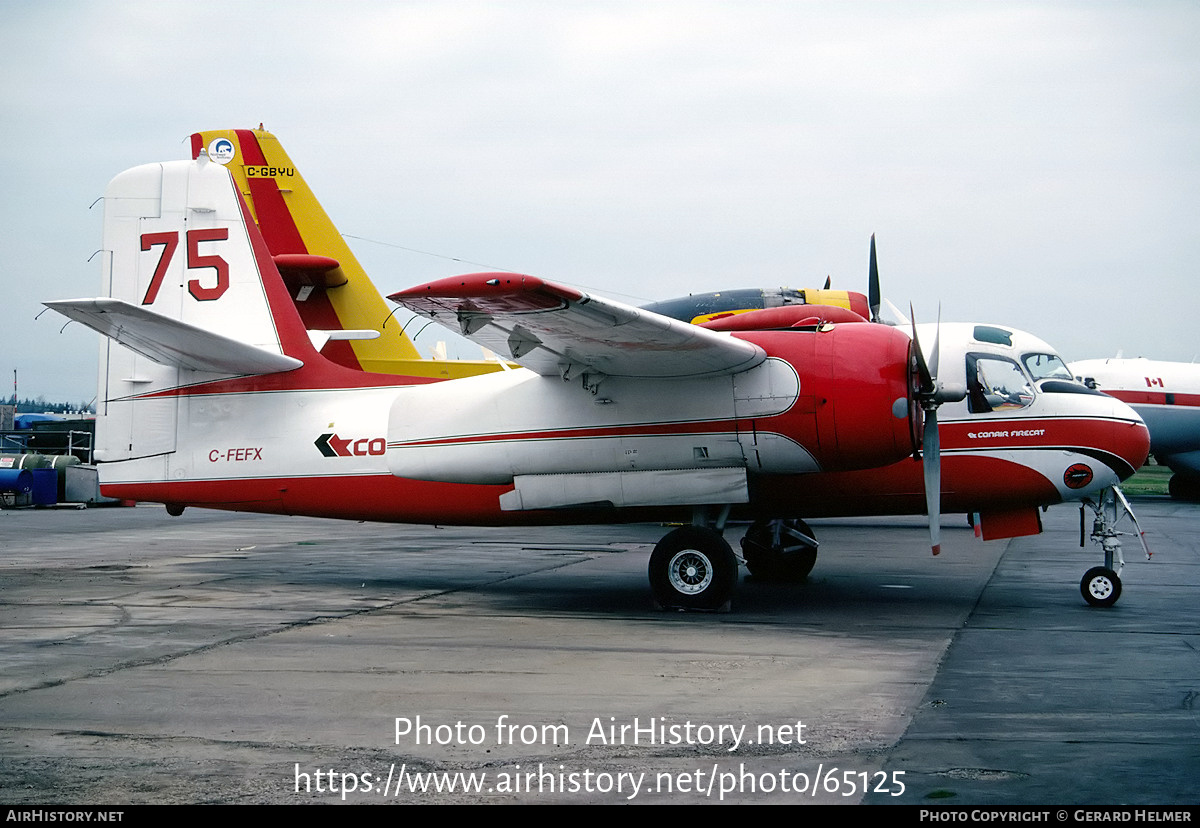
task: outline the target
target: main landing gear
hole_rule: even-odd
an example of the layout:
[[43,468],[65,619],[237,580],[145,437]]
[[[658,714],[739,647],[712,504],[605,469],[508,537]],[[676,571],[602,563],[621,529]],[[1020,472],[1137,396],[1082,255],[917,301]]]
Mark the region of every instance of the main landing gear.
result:
[[673,530],[656,545],[649,562],[649,578],[655,601],[663,608],[716,611],[728,609],[737,579],[738,561],[731,548],[718,529],[702,525],[692,525]]
[[690,610],[728,611],[738,575],[738,558],[722,535],[731,509],[730,505],[723,505],[714,515],[710,507],[694,506],[692,525],[678,528],[669,533],[656,545],[649,562],[649,579],[655,602],[662,608]]
[[[1082,596],[1089,605],[1097,607],[1112,607],[1121,595],[1122,585],[1119,575],[1124,565],[1120,535],[1137,535],[1149,560],[1151,554],[1136,518],[1126,498],[1116,485],[1102,491],[1098,501],[1084,500],[1080,508],[1080,546],[1085,546],[1085,508],[1090,507],[1095,514],[1090,539],[1102,547],[1105,561],[1104,566],[1091,567],[1081,579],[1080,588]],[[1116,527],[1125,516],[1130,519],[1136,532],[1120,532]]]
[[1168,481],[1168,491],[1171,498],[1177,500],[1193,502],[1200,501],[1200,478],[1192,476],[1185,476],[1176,471]]
[[[655,601],[660,607],[689,610],[723,611],[728,609],[738,574],[738,558],[722,535],[729,512],[727,505],[714,517],[703,506],[696,509],[692,525],[673,530],[656,545],[649,562],[649,578]],[[745,562],[752,575],[766,580],[801,581],[810,573],[815,563],[818,544],[811,529],[801,520],[770,520],[753,523],[741,543]]]
[[797,519],[757,521],[751,525],[741,543],[744,559],[751,574],[758,578],[771,581],[796,582],[805,580],[815,565],[819,545],[812,530],[804,521]]

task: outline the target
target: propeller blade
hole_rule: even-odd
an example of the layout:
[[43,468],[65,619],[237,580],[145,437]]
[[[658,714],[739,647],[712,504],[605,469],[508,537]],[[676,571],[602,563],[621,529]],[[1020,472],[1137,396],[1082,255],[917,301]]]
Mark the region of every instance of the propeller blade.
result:
[[930,395],[935,390],[934,380],[924,356],[918,337],[915,319],[915,313],[910,302],[910,315],[912,319],[912,337],[921,386],[920,392],[923,397]]
[[827,278],[823,289],[828,291],[831,287],[831,276],[827,275]]
[[875,235],[872,233],[870,245],[869,279],[868,290],[868,297],[871,314],[871,322],[879,322],[879,312],[881,297],[880,284],[876,252]]
[[940,319],[941,307],[939,302],[935,332],[935,339],[931,351],[929,363],[929,368],[933,385],[936,386],[939,364],[940,330]]
[[938,382],[938,372],[940,349],[940,304],[939,306],[935,337],[930,359],[926,360],[918,338],[914,311],[910,302],[910,314],[914,315],[911,323],[914,351],[921,386],[918,391],[918,396],[925,408],[935,407],[948,402],[957,402],[963,400],[967,394],[966,386],[952,382],[948,384]]
[[881,300],[881,311],[886,311],[898,327],[905,327],[910,325],[910,320],[889,300],[885,298]]
[[941,493],[940,444],[936,407],[930,406],[925,413],[923,460],[924,481],[932,554],[936,556],[940,553],[940,497]]

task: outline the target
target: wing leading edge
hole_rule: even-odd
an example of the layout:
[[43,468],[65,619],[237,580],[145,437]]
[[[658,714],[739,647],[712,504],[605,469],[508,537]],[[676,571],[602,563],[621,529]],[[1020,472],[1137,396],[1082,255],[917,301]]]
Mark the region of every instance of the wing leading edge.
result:
[[420,315],[449,327],[475,342],[541,375],[569,377],[589,372],[617,377],[678,378],[734,374],[750,369],[767,358],[764,350],[749,342],[529,276],[510,273],[478,273],[435,281],[392,294],[389,299]]

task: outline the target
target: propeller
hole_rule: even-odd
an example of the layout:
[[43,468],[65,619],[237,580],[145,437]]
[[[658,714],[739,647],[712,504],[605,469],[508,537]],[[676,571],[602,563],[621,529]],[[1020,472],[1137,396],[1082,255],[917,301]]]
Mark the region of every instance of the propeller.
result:
[[937,411],[942,403],[962,400],[966,395],[966,387],[949,386],[937,380],[940,340],[940,306],[939,308],[934,343],[927,363],[919,339],[913,310],[910,303],[910,316],[912,320],[912,337],[919,381],[919,386],[914,395],[914,403],[920,406],[924,414],[924,425],[921,456],[923,461],[924,484],[932,553],[937,556],[940,552],[940,507],[941,485],[940,439]]
[[880,284],[876,253],[875,235],[872,233],[870,245],[869,279],[868,290],[868,301],[871,313],[870,321],[876,323],[880,322],[879,313],[881,298]]
[[932,354],[933,366],[932,371],[924,356],[917,331],[914,312],[910,302],[910,318],[912,322],[912,339],[919,380],[919,385],[912,401],[921,407],[924,415],[924,426],[921,443],[926,504],[929,521],[930,541],[933,555],[940,554],[940,496],[941,492],[940,443],[937,415],[938,404],[934,399],[940,335],[940,311],[939,307],[938,327]]
[[[910,406],[919,407],[924,417],[923,435],[918,446],[916,411],[912,415],[914,459],[919,456],[923,462],[923,476],[932,551],[934,555],[940,554],[940,521],[941,475],[940,441],[937,411],[941,404],[964,399],[967,392],[965,387],[947,385],[938,381],[938,370],[940,346],[940,305],[932,350],[927,361],[917,333],[915,313],[910,302],[913,357],[916,363],[917,383],[909,401]],[[879,322],[881,295],[875,237],[872,233],[870,251],[868,297],[872,322]]]

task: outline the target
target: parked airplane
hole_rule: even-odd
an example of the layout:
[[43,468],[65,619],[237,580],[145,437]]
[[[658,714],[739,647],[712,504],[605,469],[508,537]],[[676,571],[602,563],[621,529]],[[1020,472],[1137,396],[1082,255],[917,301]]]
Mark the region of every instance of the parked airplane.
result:
[[[105,493],[128,499],[249,511],[426,523],[522,524],[677,518],[691,512],[692,525],[668,533],[651,555],[649,579],[661,605],[712,609],[729,602],[738,562],[721,533],[730,516],[752,518],[745,558],[755,572],[793,574],[810,566],[815,542],[798,516],[929,513],[936,552],[939,494],[953,510],[977,512],[984,539],[1039,532],[1038,506],[1069,500],[1094,501],[1143,462],[1149,445],[1144,425],[1127,405],[1041,373],[1037,366],[1062,363],[1047,344],[1000,326],[944,326],[928,359],[904,331],[817,305],[770,307],[693,325],[516,273],[473,274],[404,290],[391,297],[526,367],[442,382],[427,372],[378,373],[331,361],[316,348],[341,328],[308,329],[279,270],[330,273],[319,252],[272,253],[226,168],[204,152],[195,160],[135,167],[112,180],[105,194],[105,297],[46,303],[111,338],[102,361],[97,452]],[[1114,602],[1121,586],[1112,562],[1114,529],[1104,521],[1106,567],[1090,570],[1081,587],[1091,603]],[[909,459],[925,434],[924,465]]]
[[1169,482],[1170,495],[1176,499],[1200,500],[1200,364],[1149,360],[1144,358],[1125,359],[1115,358],[1072,362],[1068,368],[1077,380],[1126,402],[1141,416],[1149,429],[1152,453],[1160,463],[1169,467],[1174,473]]

